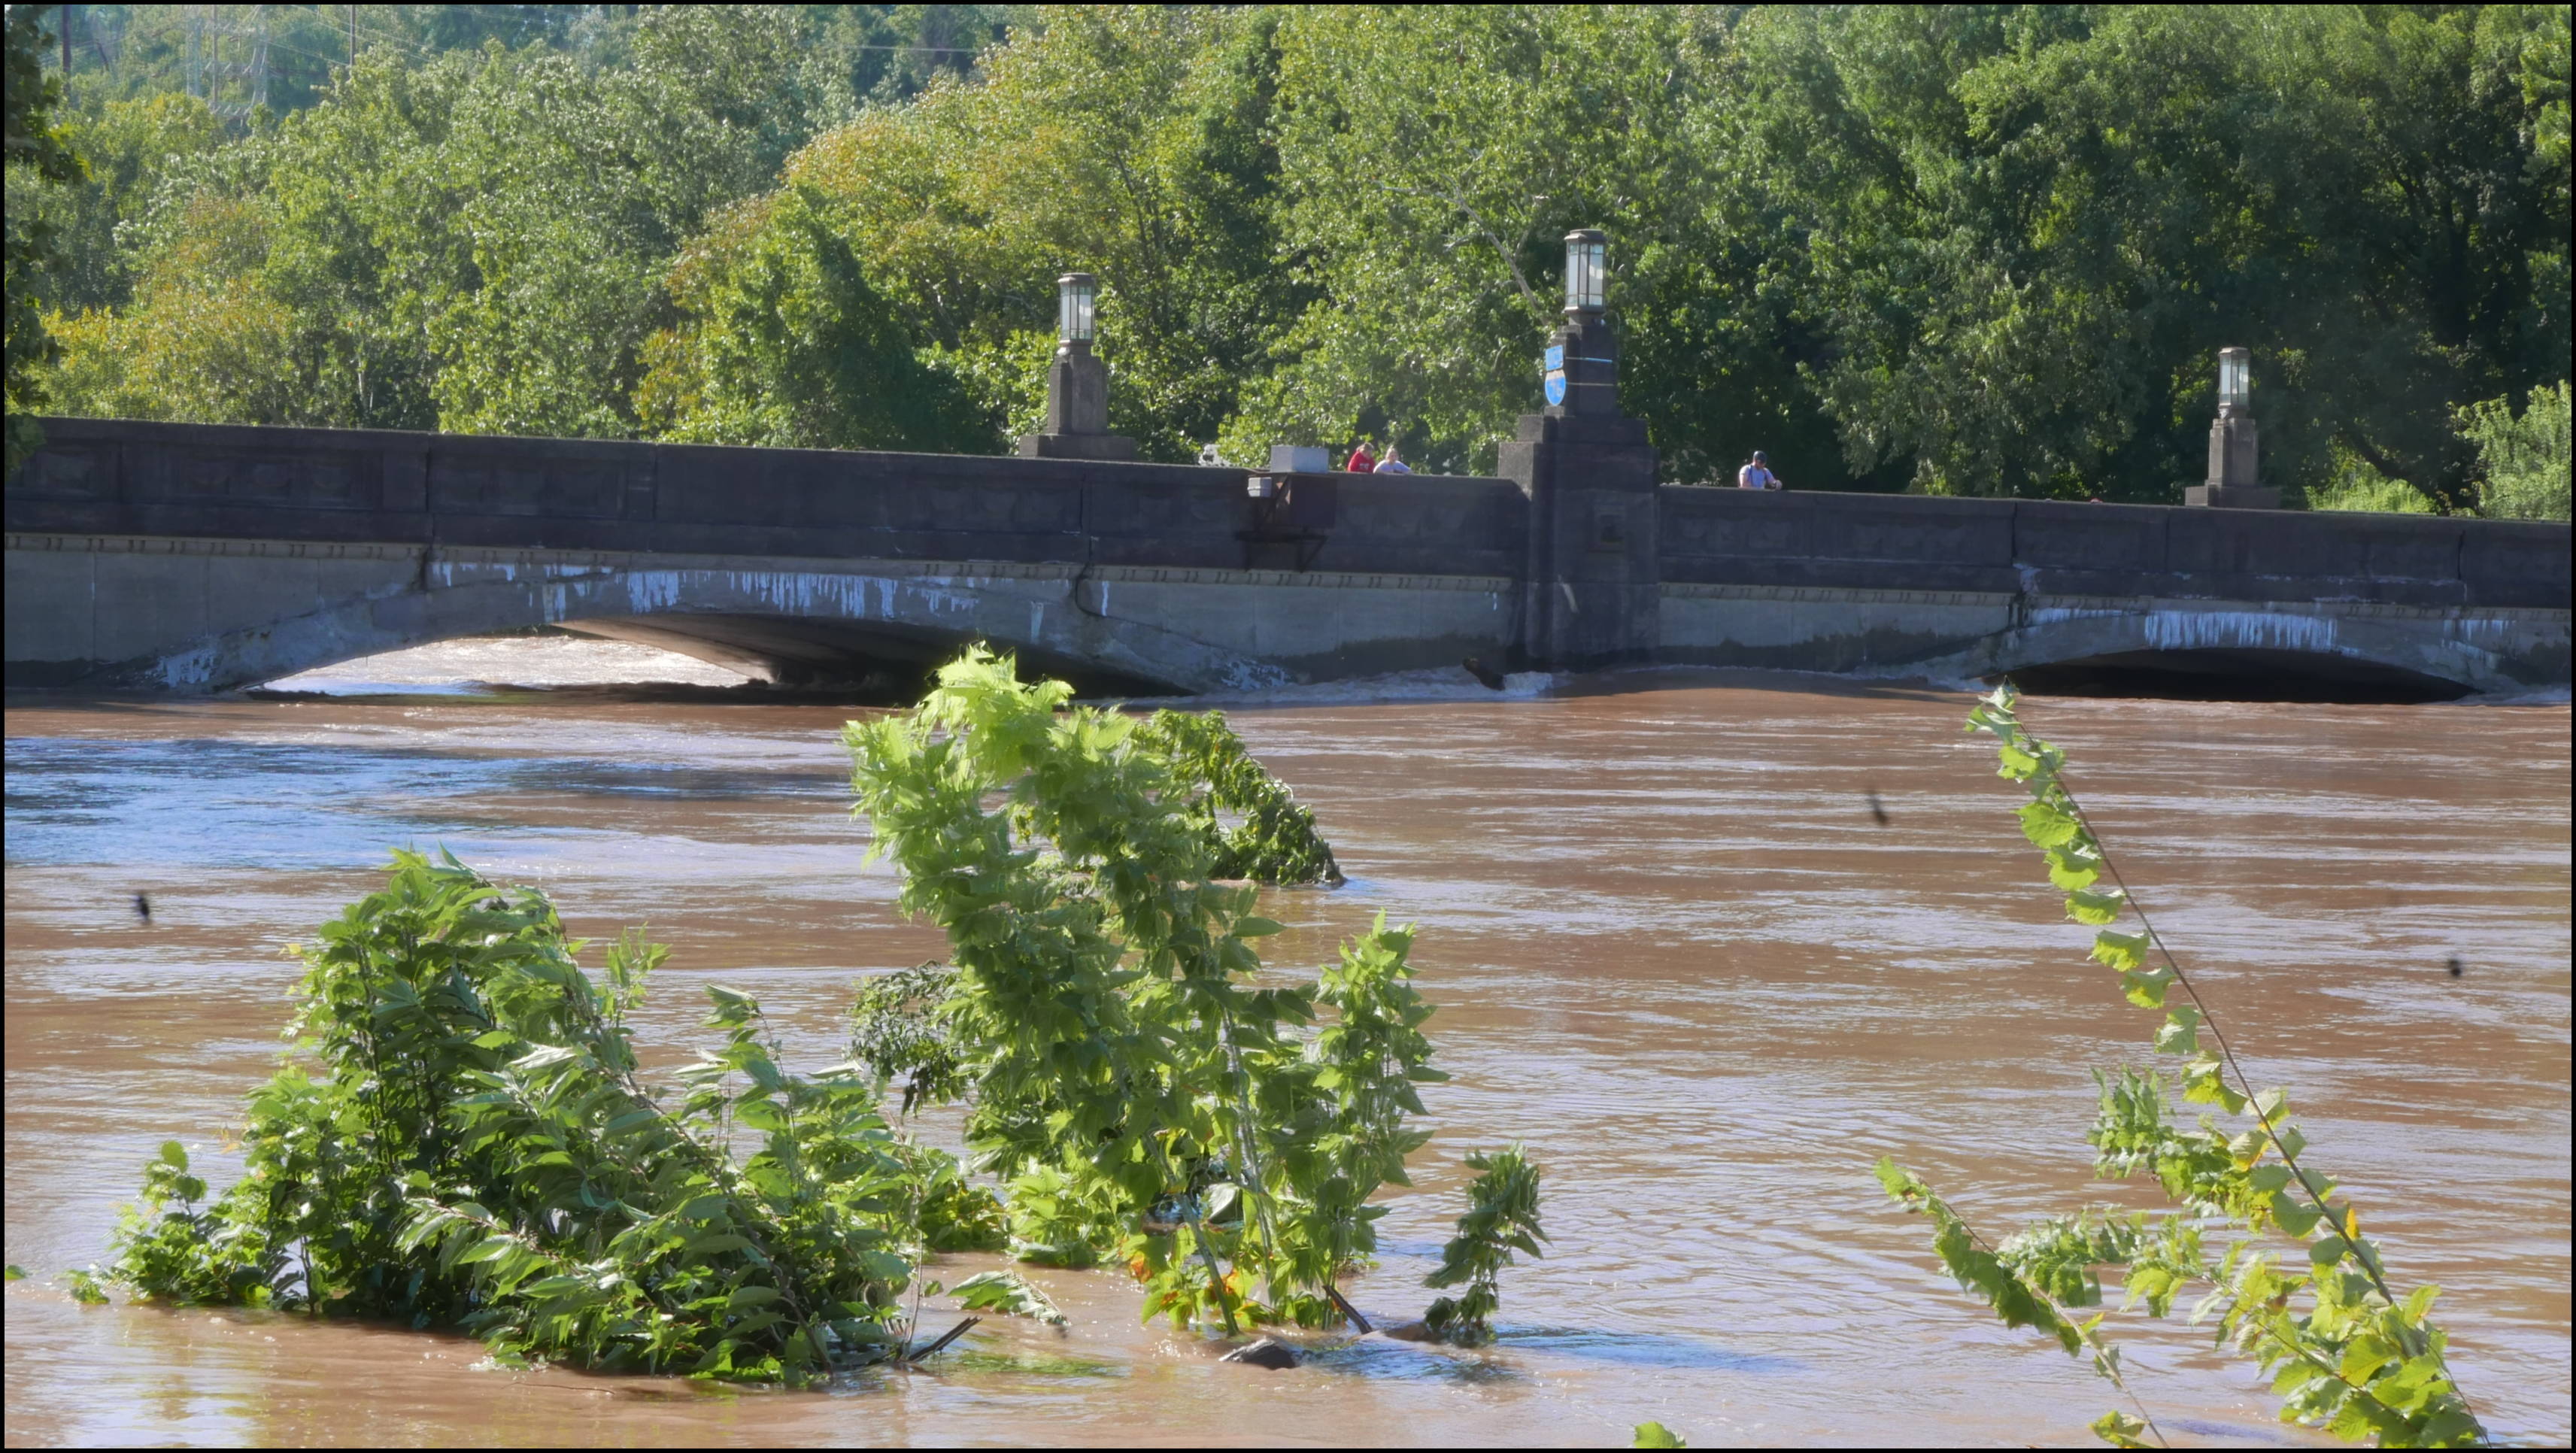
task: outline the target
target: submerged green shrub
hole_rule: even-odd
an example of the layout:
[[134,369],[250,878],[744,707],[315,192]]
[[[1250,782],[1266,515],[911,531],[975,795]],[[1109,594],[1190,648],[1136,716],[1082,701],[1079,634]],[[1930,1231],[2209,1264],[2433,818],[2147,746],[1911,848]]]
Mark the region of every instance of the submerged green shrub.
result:
[[865,1064],[879,1076],[903,1082],[901,1113],[909,1115],[922,1105],[953,1101],[964,1089],[953,1040],[938,1020],[938,1009],[955,988],[955,969],[934,961],[872,979],[860,988],[850,1010],[852,1059]]
[[1072,1267],[1116,1258],[1147,1283],[1146,1317],[1320,1321],[1334,1317],[1332,1279],[1374,1253],[1375,1191],[1403,1178],[1404,1158],[1427,1138],[1405,1122],[1422,1108],[1414,1086],[1439,1079],[1419,1027],[1431,1012],[1411,987],[1410,933],[1378,924],[1346,945],[1315,988],[1263,982],[1255,942],[1281,926],[1254,915],[1255,889],[1218,880],[1245,868],[1211,827],[1211,802],[1287,801],[1249,779],[1260,771],[1227,731],[1168,713],[1148,723],[1069,703],[1063,682],[1020,683],[1012,660],[975,648],[939,672],[938,686],[913,712],[848,726],[857,808],[873,822],[874,849],[901,870],[901,905],[947,930],[955,978],[933,1014],[971,1105],[964,1130],[975,1165],[1008,1179],[1013,1249],[1025,1259]]
[[582,971],[553,906],[535,889],[495,885],[455,861],[399,852],[383,889],[352,905],[305,947],[292,1061],[249,1098],[244,1177],[211,1203],[175,1142],[148,1168],[142,1198],[118,1227],[114,1276],[140,1297],[183,1304],[278,1305],[470,1330],[506,1359],[749,1380],[798,1380],[885,1355],[896,1300],[922,1238],[923,1204],[956,1205],[954,1163],[894,1138],[876,1109],[882,1082],[854,1063],[802,1077],[782,1069],[759,1005],[730,989],[708,989],[721,1046],[681,1072],[684,1103],[670,1109],[640,1079],[624,1020],[665,951],[631,934],[608,951],[606,989]]
[[[1162,709],[1137,729],[1138,745],[1158,753],[1189,798],[1182,816],[1206,838],[1213,877],[1247,879],[1270,884],[1343,883],[1343,876],[1309,809],[1296,803],[1291,792],[1256,761],[1220,712],[1188,713]],[[1226,817],[1240,818],[1232,828],[1225,825]]]
[[1539,1170],[1517,1145],[1503,1151],[1469,1153],[1465,1162],[1480,1173],[1469,1189],[1470,1209],[1458,1219],[1456,1235],[1444,1246],[1442,1264],[1425,1278],[1425,1285],[1438,1290],[1465,1285],[1462,1296],[1436,1298],[1425,1316],[1426,1329],[1435,1337],[1467,1347],[1492,1342],[1491,1315],[1499,1307],[1498,1280],[1500,1272],[1513,1263],[1515,1251],[1535,1258],[1543,1255],[1538,1243],[1546,1239],[1539,1222]]

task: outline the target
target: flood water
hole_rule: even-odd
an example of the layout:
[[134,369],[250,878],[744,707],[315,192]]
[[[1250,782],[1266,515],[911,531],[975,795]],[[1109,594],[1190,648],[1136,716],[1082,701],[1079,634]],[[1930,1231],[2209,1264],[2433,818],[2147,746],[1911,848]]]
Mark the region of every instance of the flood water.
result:
[[[2076,1444],[2113,1396],[2081,1363],[1998,1325],[1938,1272],[1923,1233],[1871,1181],[1881,1153],[1920,1169],[1991,1235],[2094,1198],[2153,1205],[2143,1187],[2090,1185],[2091,1069],[2142,1061],[2152,1018],[2125,1005],[2047,889],[1959,693],[1776,676],[1637,676],[1468,699],[1231,704],[1232,719],[1269,766],[1317,809],[1352,883],[1268,895],[1277,964],[1311,967],[1377,912],[1421,926],[1415,957],[1447,1083],[1427,1095],[1437,1134],[1381,1224],[1386,1252],[1351,1295],[1375,1319],[1418,1316],[1474,1150],[1522,1139],[1544,1168],[1548,1256],[1505,1275],[1498,1345],[1465,1353],[1370,1337],[1278,1373],[1218,1363],[1200,1340],[1139,1324],[1134,1286],[1113,1273],[1032,1272],[1074,1316],[1068,1330],[989,1320],[931,1369],[799,1394],[479,1368],[480,1347],[454,1338],[272,1315],[73,1305],[61,1272],[104,1259],[114,1211],[163,1137],[182,1137],[223,1180],[240,1097],[270,1071],[294,969],[279,951],[368,887],[388,845],[445,845],[488,874],[543,884],[580,933],[641,921],[676,949],[640,1019],[666,1063],[700,1040],[706,982],[757,993],[809,1068],[835,1059],[854,980],[941,954],[937,931],[896,916],[890,872],[863,864],[831,708],[524,701],[251,701],[10,709],[6,724],[6,1257],[33,1275],[6,1288],[9,1443],[675,1444],[874,1443],[1625,1445],[1632,1424],[1659,1419],[1695,1443]],[[2438,1282],[2460,1383],[2499,1434],[2562,1445],[2570,1438],[2570,761],[2566,705],[2314,706],[2032,699],[2025,717],[2071,750],[2077,788],[2259,1079],[2293,1087],[2318,1164],[2347,1183],[2401,1283]],[[2176,1441],[2301,1443],[2247,1366],[2209,1352],[2205,1332],[2113,1315],[2136,1390]]]

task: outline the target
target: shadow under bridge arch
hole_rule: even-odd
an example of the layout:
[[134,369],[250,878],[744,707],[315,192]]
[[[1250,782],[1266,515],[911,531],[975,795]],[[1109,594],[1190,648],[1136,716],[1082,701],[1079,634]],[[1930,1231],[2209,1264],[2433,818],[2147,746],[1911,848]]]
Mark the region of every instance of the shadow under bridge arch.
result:
[[2043,693],[2294,702],[2407,702],[2444,700],[2521,685],[2513,665],[2529,652],[2527,612],[2341,603],[2210,608],[2204,603],[2108,603],[2035,606],[2024,623],[1992,640],[1975,674],[2011,678],[2025,690]]
[[578,632],[660,647],[788,685],[863,683],[907,689],[971,642],[1017,654],[1024,674],[1057,676],[1095,695],[1160,695],[1257,688],[1290,680],[1288,672],[1155,621],[1119,615],[1109,593],[1072,565],[995,565],[929,562],[879,562],[846,568],[770,569],[651,567],[547,581],[544,620]]

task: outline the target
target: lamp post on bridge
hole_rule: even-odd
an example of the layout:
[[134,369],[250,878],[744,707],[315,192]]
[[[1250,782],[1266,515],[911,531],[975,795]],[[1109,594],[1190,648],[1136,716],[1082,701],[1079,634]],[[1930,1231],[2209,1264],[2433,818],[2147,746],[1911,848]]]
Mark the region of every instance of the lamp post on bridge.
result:
[[1019,439],[1021,457],[1123,460],[1134,458],[1134,440],[1108,433],[1106,364],[1095,355],[1097,280],[1093,274],[1076,272],[1058,278],[1059,344],[1049,370],[1046,415],[1043,431]]
[[2203,485],[2186,487],[2186,505],[2200,507],[2278,508],[2279,489],[2258,486],[2257,424],[2251,415],[2250,350],[2230,346],[2219,351],[2218,410],[2210,431],[2207,480]]
[[1606,236],[1598,230],[1581,229],[1566,234],[1564,323],[1552,332],[1542,360],[1542,410],[1520,417],[1515,438],[1500,445],[1498,472],[1518,483],[1529,501],[1528,557],[1520,588],[1518,664],[1543,669],[1581,669],[1652,658],[1661,642],[1657,461],[1643,421],[1621,416],[1617,399],[1618,344],[1606,320]]
[[1616,380],[1618,345],[1606,322],[1606,235],[1597,229],[1582,229],[1566,234],[1564,322],[1548,352],[1544,382],[1548,415],[1617,417]]

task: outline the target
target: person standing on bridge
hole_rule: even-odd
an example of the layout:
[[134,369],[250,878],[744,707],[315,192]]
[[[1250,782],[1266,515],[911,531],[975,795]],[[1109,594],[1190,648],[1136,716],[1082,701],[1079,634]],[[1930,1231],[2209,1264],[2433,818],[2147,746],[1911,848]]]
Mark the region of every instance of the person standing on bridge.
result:
[[1345,472],[1364,473],[1374,472],[1376,468],[1376,461],[1370,450],[1369,442],[1364,435],[1358,442],[1346,461]]
[[1768,469],[1765,453],[1757,449],[1752,454],[1749,462],[1739,470],[1738,487],[1743,489],[1776,490],[1783,488],[1779,477]]
[[1408,474],[1413,472],[1399,457],[1397,444],[1391,439],[1386,445],[1383,457],[1376,464],[1373,473]]

